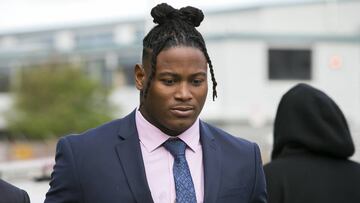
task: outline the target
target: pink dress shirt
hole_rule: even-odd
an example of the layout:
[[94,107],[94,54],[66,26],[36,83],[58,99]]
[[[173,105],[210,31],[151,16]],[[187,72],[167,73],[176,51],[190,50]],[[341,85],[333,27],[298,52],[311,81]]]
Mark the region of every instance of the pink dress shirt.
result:
[[[174,160],[173,156],[161,145],[170,137],[164,133],[147,121],[137,109],[136,114],[136,125],[139,136],[141,149],[144,163],[147,180],[154,203],[171,203],[175,202],[176,193],[175,190],[175,185],[172,168]],[[177,137],[187,143],[187,147],[185,154],[193,181],[195,189],[197,202],[202,203],[204,196],[204,178],[202,154],[202,147],[200,141],[200,135],[199,120],[198,118],[191,127]]]

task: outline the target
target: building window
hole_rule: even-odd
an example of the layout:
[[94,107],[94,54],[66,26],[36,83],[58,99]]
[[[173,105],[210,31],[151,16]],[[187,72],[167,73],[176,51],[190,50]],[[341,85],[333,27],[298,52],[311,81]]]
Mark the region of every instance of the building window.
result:
[[293,79],[298,80],[311,80],[311,49],[269,49],[268,57],[268,78],[271,80],[289,80]]

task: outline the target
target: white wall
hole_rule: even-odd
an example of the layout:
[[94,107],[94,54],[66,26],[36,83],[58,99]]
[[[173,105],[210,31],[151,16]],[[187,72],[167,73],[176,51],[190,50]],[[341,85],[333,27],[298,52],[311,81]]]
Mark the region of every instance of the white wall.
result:
[[[349,124],[357,151],[352,159],[359,161],[360,157],[360,14],[360,1],[349,1],[336,4],[331,3],[325,4],[308,4],[292,6],[266,7],[244,10],[237,12],[228,12],[205,15],[205,20],[199,29],[205,36],[216,37],[207,41],[208,50],[213,63],[218,84],[218,93],[219,97],[215,102],[211,102],[211,89],[209,89],[208,101],[202,113],[202,118],[250,123],[252,127],[261,127],[264,121],[273,121],[279,101],[284,93],[297,83],[306,82],[324,91],[335,100],[345,114]],[[312,50],[312,80],[295,80],[276,81],[267,79],[268,59],[268,49],[273,47],[294,48],[307,48]],[[261,144],[265,158],[271,150],[271,143],[272,137],[271,130],[266,126],[267,132],[257,131],[258,135],[250,137],[246,135],[246,131],[242,130],[240,135]],[[334,57],[340,59],[340,65],[336,68],[331,68],[331,61]],[[226,35],[235,37],[227,38]]]
[[[207,118],[217,118],[247,120],[253,116],[257,119],[263,116],[268,120],[272,120],[278,103],[283,93],[298,82],[306,82],[314,85],[326,91],[341,107],[351,122],[360,125],[360,41],[353,38],[360,35],[360,1],[349,1],[336,4],[329,3],[317,4],[300,4],[292,6],[262,7],[235,12],[209,13],[200,29],[206,36],[220,36],[231,33],[239,36],[229,39],[223,38],[207,41],[208,49],[213,62],[216,76],[219,84],[218,89],[219,97],[215,103],[208,102],[203,114]],[[268,48],[273,46],[292,47],[306,47],[311,49],[313,58],[312,77],[310,81],[291,80],[285,81],[270,81],[267,77],[267,56]],[[341,67],[337,70],[329,68],[330,58],[337,55],[341,60]],[[305,39],[297,39],[298,36],[305,36]],[[280,36],[274,40],[271,35]],[[281,39],[281,35],[289,38]],[[251,33],[255,36],[251,38]],[[331,39],[326,39],[329,35]]]

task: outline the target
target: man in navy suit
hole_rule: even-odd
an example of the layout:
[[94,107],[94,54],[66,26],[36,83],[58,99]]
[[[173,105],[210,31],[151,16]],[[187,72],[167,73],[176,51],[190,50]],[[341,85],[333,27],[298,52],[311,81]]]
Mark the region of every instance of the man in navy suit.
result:
[[151,13],[157,25],[144,37],[142,64],[135,64],[135,74],[136,86],[140,93],[140,103],[138,108],[124,118],[113,121],[78,135],[72,135],[59,139],[56,152],[56,162],[50,183],[51,187],[46,196],[46,203],[63,203],[68,202],[95,203],[136,202],[141,203],[162,202],[193,203],[197,202],[214,203],[261,203],[266,202],[265,182],[259,149],[256,144],[233,136],[203,121],[198,118],[205,102],[208,90],[207,69],[209,65],[214,100],[216,96],[216,82],[212,65],[202,35],[194,28],[199,26],[204,17],[202,11],[193,7],[175,9],[166,4],[160,4],[152,9]]
[[30,201],[28,195],[25,191],[18,188],[0,179],[0,203],[30,203]]

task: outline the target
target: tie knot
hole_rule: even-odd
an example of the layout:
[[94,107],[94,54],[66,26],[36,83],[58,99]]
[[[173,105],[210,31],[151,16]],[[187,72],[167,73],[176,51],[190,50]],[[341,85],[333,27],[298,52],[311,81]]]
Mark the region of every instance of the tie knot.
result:
[[186,143],[184,143],[181,139],[177,138],[173,138],[175,139],[169,139],[163,144],[164,146],[175,158],[182,155],[185,155]]

